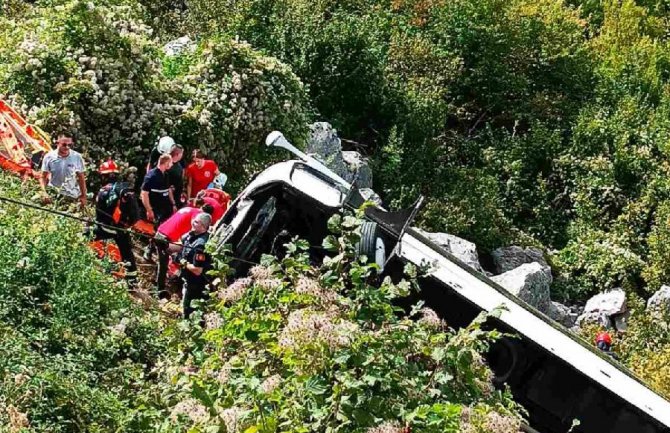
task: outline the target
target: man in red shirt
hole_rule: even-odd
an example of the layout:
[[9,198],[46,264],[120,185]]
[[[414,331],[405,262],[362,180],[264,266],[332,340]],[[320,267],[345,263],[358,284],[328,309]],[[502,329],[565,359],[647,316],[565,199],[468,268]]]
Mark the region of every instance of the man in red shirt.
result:
[[204,203],[201,208],[193,207],[184,207],[176,212],[168,219],[159,226],[154,237],[156,248],[158,252],[158,264],[156,277],[158,297],[162,299],[167,297],[167,293],[165,287],[169,261],[170,245],[180,241],[181,237],[188,232],[191,228],[192,219],[197,215],[204,212],[212,215],[213,211],[212,207]]
[[220,172],[218,166],[214,161],[205,159],[205,156],[203,152],[199,150],[195,150],[193,153],[193,162],[185,169],[185,176],[187,180],[187,197],[189,200],[195,197],[202,190],[206,189],[213,180]]

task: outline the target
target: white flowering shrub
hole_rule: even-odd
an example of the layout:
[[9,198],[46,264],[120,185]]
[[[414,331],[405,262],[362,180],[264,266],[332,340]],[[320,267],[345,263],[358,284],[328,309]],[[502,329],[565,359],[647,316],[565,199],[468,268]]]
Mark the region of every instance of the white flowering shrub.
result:
[[170,134],[189,149],[199,147],[233,173],[244,165],[239,161],[253,155],[253,148],[260,148],[267,133],[274,129],[281,130],[298,144],[304,135],[309,113],[303,85],[287,66],[273,58],[262,55],[244,42],[223,39],[203,40],[194,53],[188,52],[176,57],[167,57],[153,35],[153,29],[142,21],[147,12],[138,4],[118,2],[108,4],[70,0],[53,6],[35,7],[21,21],[0,16],[0,96],[7,99],[32,122],[51,133],[65,130],[74,134],[79,147],[93,160],[100,160],[110,155],[137,163],[143,162],[159,134]]
[[[377,265],[363,262],[356,258],[354,245],[360,234],[360,219],[335,216],[328,225],[336,234],[324,240],[324,247],[334,253],[320,267],[310,263],[306,242],[295,240],[287,246],[287,255],[280,261],[268,255],[244,277],[227,285],[220,283],[202,317],[202,327],[194,323],[183,327],[175,334],[180,353],[174,364],[180,368],[166,368],[167,380],[175,385],[164,394],[169,404],[166,410],[182,431],[266,432],[285,431],[322,431],[383,433],[424,432],[450,432],[493,433],[518,431],[521,421],[517,407],[507,393],[494,389],[491,384],[491,372],[480,355],[497,335],[480,330],[483,316],[468,328],[458,332],[449,329],[434,311],[418,305],[408,312],[394,306],[393,299],[407,295],[415,285],[416,269],[407,268],[408,282],[378,281]],[[222,281],[228,270],[225,261],[217,263]]]
[[[267,134],[273,130],[282,130],[290,140],[300,144],[305,136],[308,118],[306,93],[301,82],[288,66],[272,57],[265,56],[256,51],[247,43],[234,40],[216,38],[204,41],[194,54],[183,54],[191,60],[176,70],[175,82],[181,93],[179,98],[184,101],[183,115],[176,119],[175,126],[177,138],[191,147],[198,147],[206,152],[209,157],[226,164],[233,170],[240,166],[240,162],[249,156],[254,156],[254,149],[260,148]],[[179,62],[179,58],[168,60],[171,65]]]
[[10,101],[33,122],[48,132],[69,131],[74,134],[79,147],[96,160],[110,154],[119,154],[127,159],[134,156],[155,139],[161,128],[163,119],[172,116],[179,111],[179,104],[165,89],[160,76],[159,52],[151,39],[152,30],[140,21],[141,9],[130,5],[107,6],[91,2],[71,1],[54,7],[34,8],[29,16],[20,21],[12,22],[0,19],[0,89]]

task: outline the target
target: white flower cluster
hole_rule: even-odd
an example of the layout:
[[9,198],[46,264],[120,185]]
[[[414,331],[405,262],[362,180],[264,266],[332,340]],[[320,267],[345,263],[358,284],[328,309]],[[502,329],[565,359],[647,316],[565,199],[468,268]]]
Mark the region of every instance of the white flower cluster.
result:
[[229,363],[226,363],[220,368],[216,374],[216,379],[218,383],[222,385],[226,385],[230,377],[231,367]]
[[441,319],[433,309],[426,307],[420,309],[421,317],[418,321],[418,323],[422,324],[428,328],[437,330],[442,329],[446,327],[446,323]]
[[398,422],[387,421],[377,426],[373,427],[367,429],[366,433],[403,433],[403,429]]
[[243,418],[245,411],[238,407],[232,407],[222,410],[219,415],[223,421],[226,428],[226,432],[231,433],[237,433],[243,430]]
[[225,287],[220,288],[217,294],[217,298],[227,303],[233,303],[239,301],[244,295],[252,283],[252,278],[242,278],[237,280],[231,284]]
[[214,312],[209,312],[204,315],[205,329],[212,330],[220,328],[223,324],[223,319],[218,313]]
[[208,421],[210,417],[207,408],[198,401],[192,398],[189,398],[180,402],[175,406],[173,408],[171,412],[170,418],[174,421],[178,420],[179,415],[184,415],[190,419],[194,423],[200,424]]
[[268,267],[260,265],[256,265],[249,270],[249,275],[256,280],[263,280],[273,278],[272,270]]
[[295,292],[302,295],[310,295],[325,303],[334,302],[338,296],[333,290],[324,288],[316,281],[307,277],[301,276],[295,286]]
[[359,332],[358,326],[352,322],[337,318],[336,314],[329,312],[318,312],[307,309],[302,309],[291,312],[288,318],[287,324],[283,329],[278,340],[280,347],[285,349],[296,350],[311,344],[323,344],[332,350],[350,345]]
[[266,394],[270,394],[275,390],[281,385],[282,379],[280,375],[276,374],[271,376],[264,380],[261,386],[262,391]]
[[249,274],[254,280],[256,285],[264,291],[267,292],[278,289],[282,284],[282,280],[273,276],[272,270],[268,267],[260,265],[256,265],[250,269]]
[[521,431],[521,424],[520,420],[514,417],[500,414],[496,412],[489,412],[484,415],[479,412],[475,409],[470,407],[463,407],[461,413],[461,432],[466,433],[478,433],[484,431],[488,433],[517,433]]
[[121,319],[119,323],[110,327],[110,332],[111,330],[112,335],[119,337],[124,337],[126,334],[126,329],[129,323],[130,323],[129,319],[125,317]]

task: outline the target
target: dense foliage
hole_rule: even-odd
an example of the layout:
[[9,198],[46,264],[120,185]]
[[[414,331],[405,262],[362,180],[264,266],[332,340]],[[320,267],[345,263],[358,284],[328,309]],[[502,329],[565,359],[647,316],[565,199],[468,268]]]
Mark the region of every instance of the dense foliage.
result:
[[[482,318],[460,332],[453,331],[430,310],[417,305],[407,314],[393,305],[392,301],[414,289],[417,270],[407,267],[407,282],[378,281],[377,267],[358,260],[354,255],[360,221],[351,216],[333,219],[330,226],[335,233],[323,243],[334,255],[320,266],[309,263],[306,243],[297,239],[287,245],[288,253],[281,261],[269,256],[246,277],[226,285],[226,256],[216,257],[220,280],[217,295],[188,323],[145,309],[128,294],[126,285],[109,277],[107,265],[95,258],[77,221],[3,202],[0,212],[0,259],[5,263],[0,272],[0,432],[39,431],[68,432],[181,432],[185,431],[270,432],[278,431],[399,432],[408,425],[415,432],[517,432],[521,421],[519,410],[508,393],[494,389],[482,353],[498,333],[480,330]],[[0,174],[3,196],[20,197],[32,194],[30,185]]]
[[213,308],[204,315],[205,329],[187,329],[181,351],[182,372],[175,380],[172,416],[199,431],[260,432],[284,431],[307,432],[401,432],[406,427],[416,432],[518,432],[520,420],[508,395],[492,388],[490,373],[480,354],[497,335],[480,329],[484,316],[456,334],[431,310],[417,305],[408,315],[392,305],[392,300],[410,293],[417,270],[407,267],[408,279],[395,284],[389,280],[377,282],[377,265],[358,261],[354,246],[359,236],[359,222],[353,217],[335,215],[329,226],[336,234],[327,238],[323,245],[335,254],[320,266],[310,264],[307,242],[296,240],[286,246],[288,253],[281,261],[269,256],[251,270],[249,276],[219,288]]
[[[125,286],[112,278],[86,245],[80,223],[3,202],[0,207],[0,258],[4,264],[0,272],[0,431],[19,432],[21,428],[30,426],[34,431],[68,432],[89,431],[141,431],[149,412],[141,413],[140,408],[147,403],[147,377],[159,354],[164,353],[165,341],[161,336],[158,317],[145,312],[130,300]],[[30,193],[18,180],[0,176],[3,195],[18,198]]]
[[236,163],[248,156],[262,141],[268,129],[279,128],[295,141],[301,142],[306,128],[308,107],[302,83],[287,66],[273,58],[262,55],[244,43],[226,39],[204,39],[193,52],[188,51],[177,57],[166,56],[152,35],[154,30],[143,21],[144,9],[131,2],[94,2],[69,1],[35,7],[19,19],[10,15],[0,18],[0,93],[4,94],[33,122],[47,131],[55,133],[65,130],[75,134],[76,141],[92,160],[98,160],[110,155],[142,164],[158,135],[169,133],[189,149],[201,148],[222,164],[228,165],[233,175],[243,173],[244,166]]
[[633,1],[489,0],[284,1],[262,0],[227,3],[205,0],[190,0],[180,28],[196,36],[215,34],[238,35],[288,63],[309,87],[310,97],[320,117],[334,123],[343,135],[365,143],[376,167],[376,188],[391,204],[406,205],[422,192],[429,202],[419,221],[427,228],[466,236],[484,250],[512,243],[535,244],[554,251],[553,263],[561,283],[556,285],[556,295],[579,299],[618,285],[639,293],[655,291],[670,273],[667,263],[667,146],[669,134],[667,9],[662,2]]

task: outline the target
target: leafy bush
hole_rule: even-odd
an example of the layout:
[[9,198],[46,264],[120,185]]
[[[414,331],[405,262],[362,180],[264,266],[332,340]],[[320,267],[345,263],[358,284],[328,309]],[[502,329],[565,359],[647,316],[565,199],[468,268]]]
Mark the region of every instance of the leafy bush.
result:
[[[11,425],[20,421],[39,431],[69,432],[126,430],[141,431],[141,419],[148,415],[136,413],[151,382],[144,377],[165,349],[157,317],[145,313],[130,300],[125,285],[112,279],[87,246],[79,223],[4,202],[0,210],[0,260],[6,264],[0,271],[0,414],[0,425]],[[16,180],[0,175],[3,195],[18,198],[31,193]]]
[[94,3],[73,0],[33,8],[26,18],[16,22],[3,17],[0,33],[0,86],[3,94],[34,122],[48,132],[71,131],[83,150],[94,160],[113,155],[141,164],[159,134],[170,133],[189,149],[203,148],[224,166],[229,166],[233,175],[244,171],[238,160],[246,159],[271,129],[282,129],[285,134],[299,144],[305,133],[309,107],[302,84],[287,66],[273,58],[261,55],[245,43],[223,39],[203,40],[196,53],[166,59],[152,35],[154,30],[144,23],[145,10],[138,3],[126,2]]
[[180,100],[186,101],[182,115],[175,120],[176,137],[180,142],[209,151],[209,157],[230,164],[225,170],[234,173],[245,165],[237,162],[246,160],[257,161],[268,160],[258,149],[263,149],[262,144],[267,133],[274,129],[281,130],[293,142],[300,145],[305,137],[308,120],[308,104],[302,83],[287,66],[274,58],[262,55],[253,49],[249,44],[226,39],[218,38],[204,41],[175,78],[175,83],[180,89]]
[[621,287],[625,290],[634,291],[638,286],[640,276],[644,263],[640,256],[631,251],[625,243],[614,234],[602,230],[585,228],[575,228],[573,238],[564,249],[560,250],[552,259],[552,264],[558,271],[557,284],[551,288],[561,297],[583,299],[602,291],[610,290],[616,287]]
[[166,372],[176,385],[170,395],[172,418],[198,431],[225,429],[230,432],[252,431],[267,432],[289,428],[296,431],[387,431],[400,432],[405,427],[417,432],[518,431],[520,419],[509,395],[493,389],[490,382],[491,374],[480,354],[498,334],[480,329],[484,316],[462,331],[449,330],[432,310],[417,305],[407,314],[393,305],[393,300],[411,291],[417,270],[410,266],[405,269],[410,279],[395,283],[387,278],[376,288],[377,266],[356,260],[354,245],[359,236],[359,219],[335,215],[328,224],[335,234],[324,239],[324,246],[335,254],[316,267],[309,263],[308,245],[299,239],[287,244],[287,255],[281,261],[265,255],[261,264],[251,269],[249,277],[219,287],[213,305],[203,314],[204,330],[197,326],[181,331],[193,336],[190,340],[181,338],[180,374],[168,366]]
[[670,318],[651,314],[645,310],[645,302],[638,298],[629,297],[629,304],[631,308],[631,316],[628,329],[617,342],[617,351],[621,358],[622,362],[655,391],[668,398],[670,397],[670,384],[667,379],[670,375],[670,329],[668,325]]

